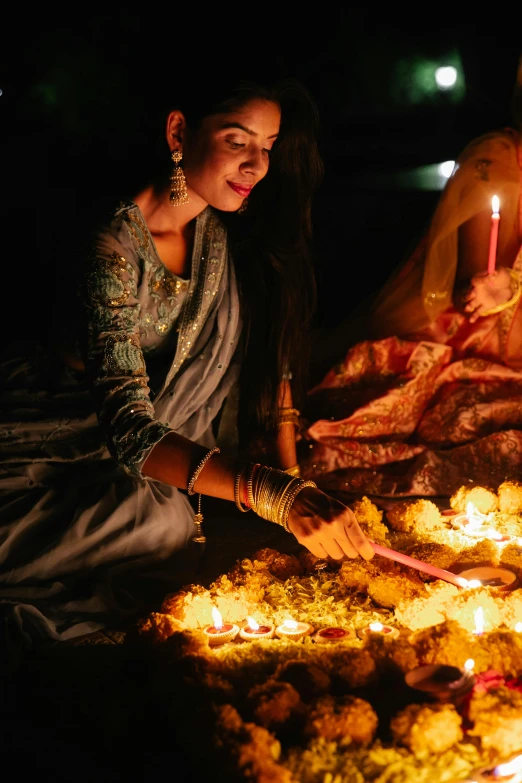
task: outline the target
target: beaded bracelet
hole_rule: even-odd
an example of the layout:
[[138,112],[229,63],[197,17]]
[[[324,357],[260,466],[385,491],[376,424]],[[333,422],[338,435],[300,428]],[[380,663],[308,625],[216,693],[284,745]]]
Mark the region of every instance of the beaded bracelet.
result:
[[203,468],[208,460],[212,455],[216,453],[220,453],[220,449],[217,447],[210,449],[200,462],[196,468],[188,484],[187,490],[187,494],[191,495],[195,494],[194,486]]
[[243,513],[247,512],[252,509],[245,503],[246,507],[241,504],[240,495],[240,483],[244,470],[244,466],[238,472],[235,479],[234,488],[234,496],[236,507]]

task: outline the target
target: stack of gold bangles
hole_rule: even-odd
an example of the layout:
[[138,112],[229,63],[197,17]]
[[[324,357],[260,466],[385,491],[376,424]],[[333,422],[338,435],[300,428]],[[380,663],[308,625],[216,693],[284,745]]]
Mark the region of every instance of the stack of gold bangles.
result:
[[[250,508],[261,517],[283,527],[287,532],[291,532],[288,527],[288,519],[290,510],[295,499],[300,491],[306,487],[317,487],[315,482],[290,475],[282,470],[258,464],[250,464],[246,468],[242,468],[237,475],[235,485],[235,498],[236,506],[243,512]],[[239,498],[239,487],[242,476],[246,485],[246,496],[243,500],[244,508]]]

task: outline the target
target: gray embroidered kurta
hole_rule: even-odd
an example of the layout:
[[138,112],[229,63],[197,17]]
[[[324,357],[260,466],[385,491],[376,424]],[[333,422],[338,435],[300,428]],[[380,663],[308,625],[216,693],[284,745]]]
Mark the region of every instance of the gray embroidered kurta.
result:
[[195,531],[193,510],[185,494],[170,486],[142,476],[141,465],[153,446],[171,430],[209,446],[216,444],[211,424],[239,375],[241,322],[234,270],[228,254],[226,232],[211,207],[197,218],[190,280],[173,275],[162,263],[137,204],[121,204],[108,225],[95,237],[87,266],[82,298],[86,326],[84,336],[86,373],[82,376],[64,367],[55,372],[42,350],[6,363],[2,366],[0,482],[0,609],[3,614],[4,636],[21,637],[27,645],[35,636],[63,639],[98,628],[139,608],[140,595],[127,588],[138,576],[145,581],[164,578],[178,562],[189,563],[190,540]]

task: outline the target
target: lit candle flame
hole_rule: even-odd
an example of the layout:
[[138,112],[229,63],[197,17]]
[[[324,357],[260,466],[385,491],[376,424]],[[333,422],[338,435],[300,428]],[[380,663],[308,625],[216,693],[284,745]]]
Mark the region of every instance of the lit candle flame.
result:
[[482,582],[481,581],[476,579],[473,579],[468,581],[467,586],[469,588],[478,588],[482,586]]
[[518,772],[522,771],[522,753],[510,761],[506,763],[501,764],[494,768],[494,773],[495,777],[505,777],[509,775],[513,775]]
[[484,612],[482,607],[479,607],[475,613],[475,628],[474,633],[478,635],[482,634],[484,631]]
[[252,618],[248,616],[247,618],[248,626],[251,630],[255,631],[259,629],[259,624]]
[[218,608],[213,607],[212,610],[213,624],[216,629],[219,630],[221,629],[223,625],[223,621],[220,612],[216,609]]
[[488,538],[497,541],[501,541],[503,537],[501,533],[492,528],[487,528],[483,527],[488,515],[480,513],[473,503],[468,502],[466,508],[467,530],[466,532],[470,535],[479,535],[484,538]]
[[293,630],[297,629],[297,625],[298,625],[296,621],[292,619],[286,619],[283,624],[284,629]]
[[382,632],[384,625],[380,622],[374,622],[369,625],[370,630],[373,632]]
[[516,622],[514,630],[517,632],[522,633],[522,622]]
[[499,213],[499,208],[500,202],[498,196],[494,195],[492,198],[492,211],[495,215]]
[[464,669],[468,672],[470,672],[474,667],[474,660],[472,659],[468,659],[464,664]]
[[468,502],[466,506],[466,515],[468,523],[471,528],[476,528],[481,526],[486,516],[480,512],[477,509],[472,502]]

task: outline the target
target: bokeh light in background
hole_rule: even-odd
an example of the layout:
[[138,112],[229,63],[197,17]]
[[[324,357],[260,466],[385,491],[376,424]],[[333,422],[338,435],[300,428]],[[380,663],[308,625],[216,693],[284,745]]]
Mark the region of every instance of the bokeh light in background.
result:
[[447,160],[438,164],[438,172],[442,178],[448,179],[451,175],[454,169],[455,165],[455,161],[451,160]]
[[418,58],[402,58],[396,63],[393,78],[393,94],[396,99],[407,104],[424,104],[435,101],[439,101],[443,98],[454,103],[460,102],[464,99],[466,92],[464,70],[459,52],[455,49],[444,56],[443,65],[440,60]]
[[352,187],[363,188],[385,192],[413,191],[435,192],[442,191],[453,171],[455,165],[455,161],[444,161],[444,162],[405,168],[397,168],[372,172],[365,172],[351,178],[350,183]]
[[435,74],[435,80],[439,89],[444,90],[452,89],[456,85],[458,73],[456,69],[452,66],[444,66],[436,69]]

